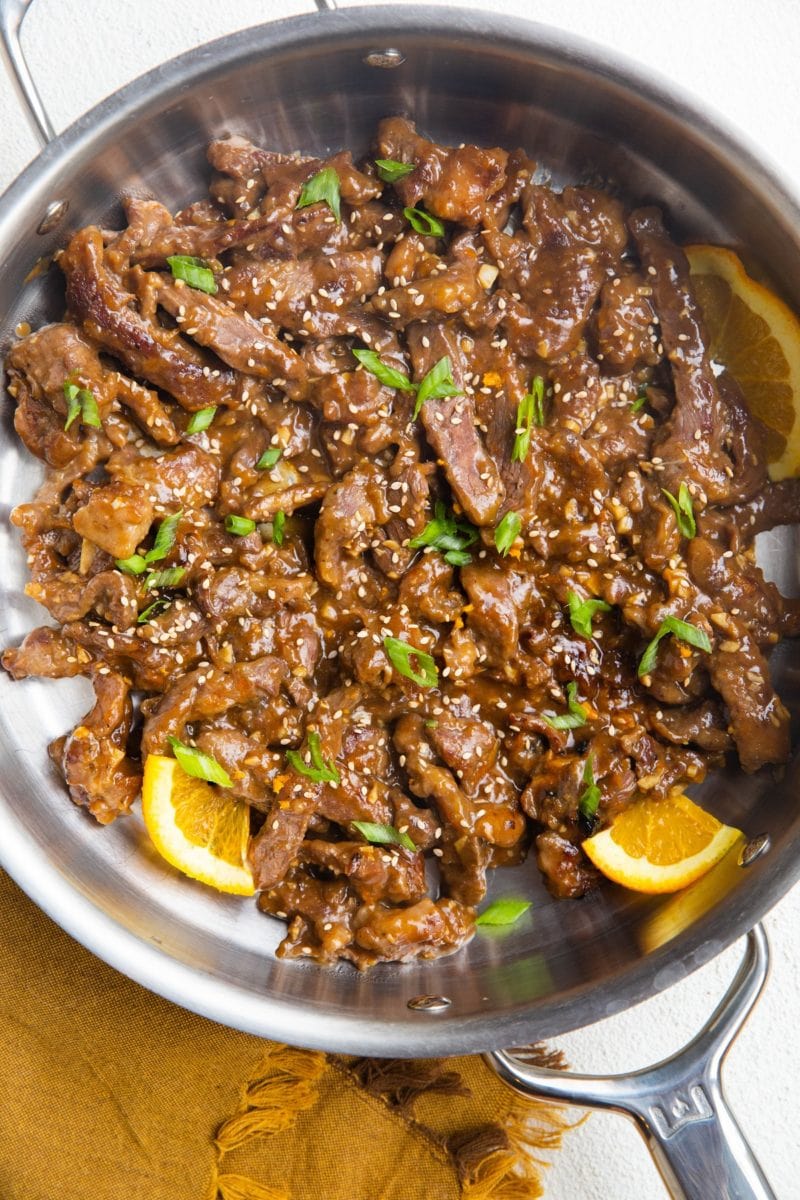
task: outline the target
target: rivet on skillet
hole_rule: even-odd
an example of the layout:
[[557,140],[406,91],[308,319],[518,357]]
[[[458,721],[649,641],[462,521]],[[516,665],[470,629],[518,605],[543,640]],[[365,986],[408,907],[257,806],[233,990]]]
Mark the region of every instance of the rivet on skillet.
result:
[[393,69],[403,64],[406,60],[402,52],[394,48],[387,48],[386,50],[369,52],[362,60],[366,65],[386,69]]
[[449,998],[441,996],[429,995],[419,995],[408,1000],[407,1005],[410,1009],[417,1011],[434,1012],[442,1011],[450,1006],[452,1002]]
[[67,213],[69,206],[69,201],[65,200],[59,200],[49,204],[42,219],[37,228],[37,233],[43,235],[53,231]]
[[769,833],[762,833],[749,841],[741,850],[739,858],[739,865],[743,867],[748,867],[771,848],[771,839]]

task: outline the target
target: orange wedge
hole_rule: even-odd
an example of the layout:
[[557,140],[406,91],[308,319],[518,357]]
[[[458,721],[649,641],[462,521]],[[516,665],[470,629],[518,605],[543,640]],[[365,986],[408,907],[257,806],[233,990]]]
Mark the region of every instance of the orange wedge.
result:
[[741,388],[749,408],[768,428],[767,452],[770,477],[776,480],[800,473],[800,320],[774,293],[748,276],[738,256],[729,249],[708,245],[689,245],[685,250],[689,263],[696,295],[703,311],[711,340],[711,357],[729,370]]
[[146,827],[157,850],[166,860],[183,873],[223,892],[245,895],[254,895],[254,882],[247,860],[249,837],[249,810],[247,805],[234,799],[224,790],[186,774],[173,757],[150,755],[145,760],[142,799],[142,809]]
[[635,803],[618,815],[611,826],[583,842],[583,848],[596,867],[608,878],[632,890],[649,893],[674,892],[691,884],[714,866],[743,836],[739,830],[721,823],[680,792],[663,799],[646,798]]

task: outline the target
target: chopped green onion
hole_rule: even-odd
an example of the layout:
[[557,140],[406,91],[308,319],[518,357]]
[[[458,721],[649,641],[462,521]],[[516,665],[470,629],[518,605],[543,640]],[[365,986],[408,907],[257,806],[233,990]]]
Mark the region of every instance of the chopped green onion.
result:
[[706,652],[711,652],[711,642],[705,631],[692,624],[670,615],[663,620],[655,636],[647,646],[638,667],[638,675],[642,677],[650,674],[656,664],[658,645],[665,636],[671,634],[693,646]]
[[410,207],[404,207],[403,214],[417,233],[427,236],[442,237],[445,231],[442,222],[420,208]]
[[215,294],[218,290],[213,271],[204,259],[185,255],[167,256],[167,262],[174,278],[186,282],[189,286],[208,294]]
[[147,569],[147,561],[145,557],[139,554],[135,554],[125,559],[116,559],[115,564],[118,568],[127,573],[133,575],[140,575]]
[[606,612],[611,610],[611,605],[602,600],[590,598],[583,600],[576,592],[569,590],[568,595],[568,605],[571,624],[576,633],[588,639],[593,638],[592,619],[597,612]]
[[295,208],[300,209],[318,202],[325,202],[334,214],[337,224],[341,224],[340,181],[337,173],[333,167],[324,167],[303,185]]
[[167,556],[174,546],[178,525],[183,515],[183,510],[177,512],[165,518],[161,523],[156,533],[152,549],[145,555],[145,560],[148,564],[162,559]]
[[137,623],[142,624],[146,623],[170,607],[171,603],[169,599],[163,597],[159,597],[144,609],[137,617]]
[[384,385],[403,391],[413,392],[417,389],[410,379],[403,373],[383,363],[378,354],[373,350],[355,349],[351,352],[366,370],[372,374]]
[[503,556],[507,555],[519,535],[521,527],[521,516],[516,512],[510,509],[495,528],[494,537],[496,548]]
[[283,545],[286,520],[286,513],[282,510],[278,510],[273,517],[272,526],[272,539],[273,543],[279,546]]
[[444,356],[425,375],[417,390],[417,396],[413,414],[413,419],[417,418],[424,403],[428,400],[456,396],[461,394],[461,390],[456,386],[452,377],[450,360],[448,356]]
[[332,762],[323,760],[321,753],[320,736],[315,730],[308,734],[308,746],[312,764],[307,763],[298,752],[291,750],[286,751],[286,757],[291,766],[299,773],[315,782],[339,784],[340,776],[338,771]]
[[232,787],[232,781],[223,767],[212,757],[194,747],[188,746],[172,736],[168,736],[167,740],[180,767],[187,775],[226,787]]
[[476,926],[505,926],[513,924],[532,906],[532,902],[508,897],[504,897],[491,902],[477,918],[475,922]]
[[149,573],[145,580],[144,585],[145,589],[149,590],[162,587],[173,587],[178,585],[183,579],[186,573],[186,568],[180,567],[175,567]]
[[102,427],[96,400],[92,392],[73,383],[64,382],[63,387],[64,396],[67,403],[67,418],[63,428],[68,431],[73,422],[80,416],[80,424],[98,428]]
[[361,833],[365,840],[373,844],[392,844],[399,845],[410,851],[414,852],[418,849],[406,831],[400,831],[389,825],[363,821],[352,821],[351,824]]
[[532,380],[531,391],[525,395],[518,405],[514,445],[512,452],[511,460],[522,462],[527,458],[530,448],[532,425],[542,426],[545,424],[544,411],[544,380],[542,376],[537,376]]
[[277,447],[271,447],[265,450],[255,465],[257,470],[272,469],[278,462],[282,455],[282,450]]
[[162,521],[156,533],[153,548],[144,555],[134,554],[128,558],[115,560],[115,565],[124,572],[134,575],[142,574],[150,563],[164,558],[171,550],[175,542],[177,527],[183,515],[182,509],[169,516]]
[[375,159],[375,164],[378,170],[378,174],[380,179],[386,182],[393,183],[398,181],[412,172],[417,165],[413,163],[406,163],[395,160],[387,159]]
[[211,406],[197,411],[193,413],[186,427],[186,433],[192,434],[204,431],[211,425],[217,410],[215,406]]
[[577,684],[573,682],[567,685],[567,693],[568,713],[551,717],[543,713],[543,720],[553,728],[560,730],[574,729],[584,726],[589,718],[585,707],[575,699],[577,691]]
[[[383,639],[383,645],[388,658],[399,674],[411,680],[420,686],[429,687],[438,685],[438,670],[434,660],[431,655],[397,638],[388,636]],[[416,659],[418,666],[414,668],[411,663],[412,657]]]
[[415,549],[425,546],[430,546],[439,551],[450,565],[461,566],[469,564],[472,560],[467,548],[475,543],[479,536],[477,529],[467,522],[460,522],[453,516],[448,515],[442,501],[436,501],[434,518],[428,522],[423,531],[409,541],[409,547]]
[[630,411],[635,414],[639,412],[645,405],[647,403],[648,397],[646,389],[640,392],[635,400],[630,404]]
[[255,530],[256,526],[256,522],[249,518],[233,514],[228,514],[224,522],[226,531],[237,536],[247,536]]
[[586,786],[579,800],[579,815],[583,817],[590,830],[594,824],[601,797],[600,791],[594,779],[592,754],[588,755],[584,768],[582,778]]
[[692,498],[686,483],[681,481],[677,498],[666,489],[662,489],[662,493],[668,500],[674,510],[679,531],[685,538],[690,539],[695,537],[697,530],[693,507]]

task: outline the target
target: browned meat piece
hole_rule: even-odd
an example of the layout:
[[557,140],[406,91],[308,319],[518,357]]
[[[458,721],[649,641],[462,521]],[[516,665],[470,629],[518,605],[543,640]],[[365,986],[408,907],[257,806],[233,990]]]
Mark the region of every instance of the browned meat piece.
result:
[[95,705],[81,723],[68,735],[53,742],[50,748],[51,757],[63,774],[73,802],[88,809],[99,823],[107,824],[127,812],[141,789],[141,769],[133,759],[126,755],[134,711],[129,696],[129,680],[102,667],[92,671],[91,677],[95,690]]
[[389,517],[384,478],[375,467],[366,465],[351,472],[340,482],[329,488],[315,527],[316,568],[319,578],[334,589],[340,590],[351,585],[364,587],[367,577],[363,570],[362,557],[374,534],[375,527],[387,521]]
[[76,510],[73,520],[75,531],[82,537],[92,542],[114,558],[128,558],[133,554],[148,532],[153,519],[153,506],[147,498],[142,496],[141,486],[137,487],[121,482],[115,482],[93,491],[85,505]]
[[354,921],[354,939],[357,945],[371,952],[379,960],[403,962],[417,957],[430,958],[454,949],[468,941],[472,933],[474,916],[472,910],[451,899],[434,901],[427,897],[417,903],[403,908],[389,908],[377,906],[359,912]]
[[652,730],[665,740],[680,745],[692,744],[712,753],[723,753],[732,748],[732,741],[726,729],[722,714],[718,705],[712,701],[705,701],[696,706],[664,709],[654,708],[650,710],[648,719]]
[[300,854],[301,860],[309,862],[339,875],[346,876],[360,900],[366,904],[374,904],[383,899],[393,904],[418,901],[427,895],[423,857],[396,846],[373,846],[358,842],[330,842],[321,838],[305,840]]
[[733,549],[743,548],[750,544],[758,533],[772,529],[778,526],[796,524],[800,515],[800,477],[783,480],[777,483],[767,483],[759,493],[746,503],[731,506],[721,514],[714,514],[714,525],[723,524],[726,532],[730,532]]
[[39,627],[28,634],[20,647],[4,651],[0,660],[4,669],[16,680],[34,676],[50,678],[64,678],[86,673],[87,667],[93,657],[82,647],[73,642],[58,630],[48,627]]
[[452,315],[472,306],[483,294],[477,275],[479,263],[473,260],[457,262],[425,279],[417,278],[407,286],[393,288],[373,297],[372,305],[375,310],[390,320],[395,328],[402,328],[410,322],[427,320],[442,315]]
[[[314,384],[309,397],[310,402],[321,411],[326,421],[364,425],[372,425],[381,414],[388,414],[394,401],[394,391],[381,385],[376,376],[363,369],[355,370],[350,369],[323,374]],[[398,364],[400,370],[405,370],[404,364]],[[347,365],[352,367],[352,359]]]
[[80,620],[92,611],[119,629],[126,629],[137,620],[137,588],[133,579],[117,570],[105,570],[87,579],[71,572],[66,572],[43,583],[33,583],[27,586],[26,593],[46,607],[53,617],[61,624]]
[[382,121],[378,127],[377,143],[381,157],[415,164],[415,170],[393,185],[403,205],[415,207],[421,203],[435,216],[471,227],[491,219],[491,200],[503,189],[508,153],[498,148],[488,150],[468,145],[455,148],[443,147],[428,141],[417,133],[413,124],[400,117],[392,117]]
[[6,357],[5,363],[9,379],[8,390],[17,403],[14,428],[30,451],[53,467],[63,466],[77,455],[83,437],[92,431],[77,420],[66,431],[67,404],[64,394],[64,384],[69,382],[91,391],[101,413],[107,412],[115,393],[108,374],[100,364],[96,349],[70,324],[51,324],[15,343]]
[[[466,390],[463,394],[424,402],[420,415],[429,442],[444,463],[448,481],[469,519],[477,525],[490,525],[499,511],[503,493],[503,486],[496,465],[483,446],[477,430],[474,401]],[[460,388],[466,385],[455,329],[442,326],[412,325],[407,332],[416,377],[419,382],[442,357],[449,357],[454,385]]]
[[174,513],[179,507],[185,510],[198,509],[213,502],[218,492],[220,469],[219,462],[213,455],[194,445],[183,445],[175,450],[158,456],[141,456],[135,447],[128,446],[112,455],[107,464],[108,473],[118,483],[134,490],[138,489],[140,506],[149,502],[160,513]]
[[727,708],[731,731],[743,770],[753,772],[765,764],[786,762],[789,755],[790,715],[774,691],[765,659],[751,635],[743,626],[737,639],[723,642],[711,657],[710,668],[711,681],[721,696]]
[[314,803],[318,789],[292,772],[285,780],[268,812],[263,826],[251,843],[249,856],[257,891],[268,889],[279,883],[298,854],[315,807]]
[[235,664],[228,670],[204,668],[185,674],[161,699],[146,720],[142,740],[145,753],[164,753],[168,736],[183,737],[186,724],[194,720],[217,715],[231,709],[248,705],[261,698],[275,697],[287,675],[285,664],[278,657],[266,656],[252,662]]
[[652,288],[639,273],[616,276],[603,285],[596,320],[598,350],[604,364],[617,373],[628,373],[641,366],[656,366],[661,356],[658,350],[659,338],[654,321],[655,316],[650,299]]
[[201,345],[214,351],[228,366],[246,374],[269,380],[293,399],[301,399],[306,391],[307,372],[304,362],[296,352],[277,338],[274,331],[244,314],[237,313],[228,302],[193,289],[180,280],[170,281],[164,280],[157,290],[158,303],[174,316],[184,335]]
[[86,334],[122,361],[130,371],[169,393],[186,409],[196,410],[220,404],[230,392],[235,379],[230,372],[220,370],[179,335],[144,319],[134,308],[134,298],[104,264],[102,236],[99,230],[90,227],[75,234],[59,261],[67,280],[67,303]]
[[668,238],[659,211],[653,208],[634,211],[629,222],[644,267],[652,281],[654,309],[658,315],[664,349],[672,370],[676,401],[673,411],[653,446],[662,461],[661,483],[676,495],[681,482],[694,480],[713,504],[728,504],[750,498],[766,480],[766,457],[758,444],[754,455],[748,448],[757,437],[755,428],[732,384],[725,385],[712,371],[703,321],[691,287],[688,264],[682,251]]
[[117,374],[117,397],[133,414],[137,422],[148,435],[159,445],[174,446],[180,439],[170,412],[159,398],[156,392],[137,383],[126,376]]
[[774,585],[766,580],[757,565],[746,556],[724,557],[718,546],[702,537],[697,536],[690,541],[686,550],[686,560],[692,579],[701,590],[721,605],[724,613],[733,612],[749,626],[756,639],[762,644],[770,644],[775,627],[780,626],[786,602]]
[[405,604],[411,614],[435,622],[445,623],[457,620],[464,606],[464,598],[461,592],[454,588],[454,570],[438,552],[426,552],[403,574],[398,595],[399,603]]
[[549,890],[558,898],[574,898],[582,896],[598,885],[600,877],[576,845],[555,833],[549,831],[536,836],[536,853],[538,865],[544,876]]

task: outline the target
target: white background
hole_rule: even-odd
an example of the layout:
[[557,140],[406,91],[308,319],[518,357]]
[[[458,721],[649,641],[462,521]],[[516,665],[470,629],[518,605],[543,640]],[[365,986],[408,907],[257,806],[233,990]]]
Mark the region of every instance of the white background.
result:
[[[746,131],[800,191],[800,3],[796,0],[641,0],[500,0],[475,4],[462,0],[464,7],[489,8],[563,27],[623,52],[680,83]],[[276,17],[306,11],[312,6],[291,0],[241,0],[224,5],[215,0],[82,0],[81,4],[37,0],[26,22],[24,41],[33,71],[57,128],[61,129],[97,101],[143,71],[203,41]],[[794,889],[766,920],[773,948],[773,972],[765,993],[730,1056],[725,1075],[729,1099],[781,1200],[800,1198],[800,1038],[800,954],[797,931],[800,920],[800,889]],[[642,1065],[674,1048],[694,1032],[724,990],[742,950],[736,947],[668,993],[623,1015],[559,1041],[576,1068],[609,1072]],[[569,1138],[547,1175],[547,1200],[662,1200],[666,1193],[636,1132],[623,1118],[596,1114]],[[0,78],[0,186],[6,186],[37,150],[6,80]],[[724,1200],[722,1192],[692,1200]]]

